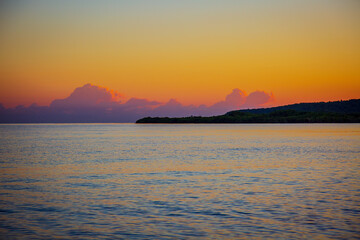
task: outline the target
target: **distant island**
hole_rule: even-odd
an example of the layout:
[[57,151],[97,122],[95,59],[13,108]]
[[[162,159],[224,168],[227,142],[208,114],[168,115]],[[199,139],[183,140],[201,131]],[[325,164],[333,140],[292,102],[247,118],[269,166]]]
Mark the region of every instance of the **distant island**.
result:
[[136,123],[360,123],[360,99],[351,99],[353,100],[328,102],[308,103],[302,103],[282,106],[269,108],[251,109],[231,111],[223,115],[213,116],[209,117],[193,116],[172,118],[166,117],[147,117],[137,120]]

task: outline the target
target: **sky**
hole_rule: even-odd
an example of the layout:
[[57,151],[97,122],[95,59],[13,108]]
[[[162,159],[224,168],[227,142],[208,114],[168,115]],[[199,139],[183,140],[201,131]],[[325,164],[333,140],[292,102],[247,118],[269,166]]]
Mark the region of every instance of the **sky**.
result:
[[15,1],[5,0],[0,2],[0,103],[7,108],[36,103],[41,106],[49,106],[55,99],[66,99],[78,88],[90,84],[107,88],[121,95],[124,103],[133,98],[166,103],[172,98],[185,106],[205,104],[208,108],[221,101],[236,88],[247,95],[256,92],[262,92],[271,97],[271,106],[303,102],[344,100],[360,98],[360,1],[354,0],[269,0],[183,0],[179,1],[165,0],[135,0],[121,1],[69,0],[59,1],[51,0]]

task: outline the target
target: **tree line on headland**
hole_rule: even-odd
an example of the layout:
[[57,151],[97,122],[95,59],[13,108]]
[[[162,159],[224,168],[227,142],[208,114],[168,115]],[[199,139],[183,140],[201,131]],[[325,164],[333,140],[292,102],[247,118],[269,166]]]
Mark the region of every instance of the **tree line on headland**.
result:
[[360,123],[360,99],[352,99],[354,100],[329,102],[309,103],[302,103],[283,106],[278,107],[257,109],[238,110],[229,112],[223,115],[213,116],[209,117],[193,116],[173,118],[165,117],[148,117],[137,120],[136,123]]

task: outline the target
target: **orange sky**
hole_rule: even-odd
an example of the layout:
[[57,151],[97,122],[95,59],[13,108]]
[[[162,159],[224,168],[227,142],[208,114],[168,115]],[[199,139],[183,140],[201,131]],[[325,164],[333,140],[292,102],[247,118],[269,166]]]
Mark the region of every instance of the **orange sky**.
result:
[[185,104],[211,104],[222,99],[234,88],[239,88],[249,93],[256,90],[271,92],[275,95],[276,105],[307,101],[326,101],[343,99],[360,98],[360,2],[353,0],[323,0],[267,1],[263,0],[247,1],[204,1],[150,1],[123,1],[15,1],[3,1],[0,6],[0,102],[9,107],[36,102],[41,105],[49,104],[53,99],[66,97],[77,87],[89,83],[108,87],[128,97],[137,97],[160,101],[174,98]]

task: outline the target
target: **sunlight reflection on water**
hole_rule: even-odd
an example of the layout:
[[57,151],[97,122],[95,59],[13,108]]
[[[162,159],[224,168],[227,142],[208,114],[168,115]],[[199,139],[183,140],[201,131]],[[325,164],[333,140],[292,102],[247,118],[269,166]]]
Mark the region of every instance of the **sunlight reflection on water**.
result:
[[306,239],[323,238],[359,238],[360,196],[360,125],[356,124],[236,125],[160,125],[110,124],[37,124],[33,125],[0,125],[0,170],[0,235],[10,238],[76,238],[97,239],[101,238],[148,239],[182,239],[281,238],[285,239],[298,238]]

